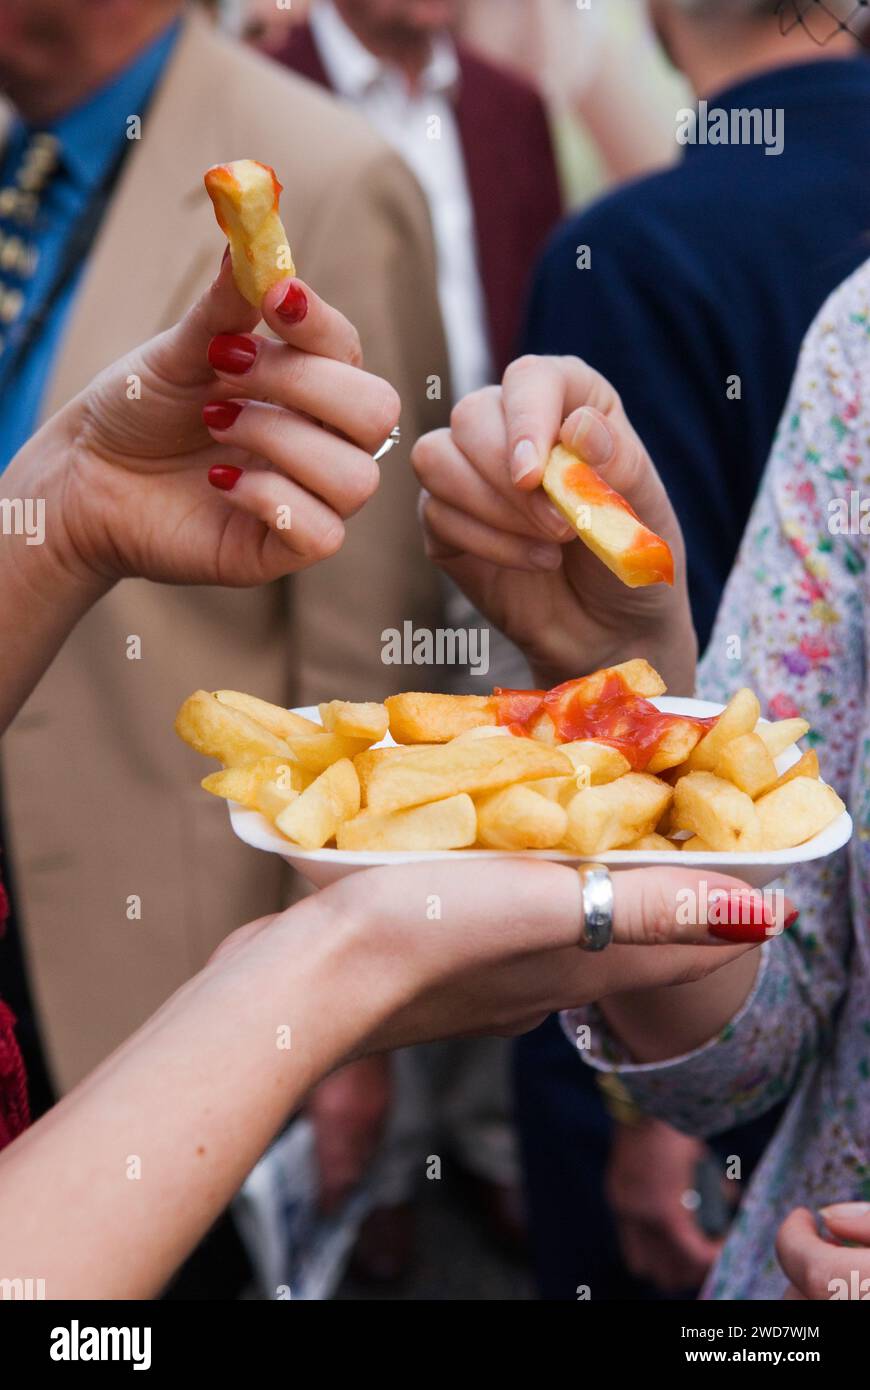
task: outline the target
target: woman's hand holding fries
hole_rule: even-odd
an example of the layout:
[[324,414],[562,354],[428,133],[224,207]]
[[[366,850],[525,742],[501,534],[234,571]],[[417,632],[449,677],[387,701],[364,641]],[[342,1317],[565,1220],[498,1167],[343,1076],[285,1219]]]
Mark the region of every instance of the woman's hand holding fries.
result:
[[[346,521],[378,487],[378,467],[372,457],[398,421],[399,401],[391,385],[360,370],[360,345],[354,326],[298,281],[284,280],[265,294],[261,313],[281,342],[252,334],[259,316],[235,288],[228,257],[215,282],[177,325],[112,366],[42,428],[17,455],[3,477],[7,497],[39,500],[44,507],[44,542],[9,540],[0,549],[0,578],[9,622],[0,624],[7,679],[0,689],[0,730],[16,710],[75,623],[118,578],[136,576],[167,583],[247,587],[271,581],[323,560],[341,547]],[[25,634],[18,613],[26,607],[31,625]]]
[[[727,945],[630,950],[615,945],[597,958],[580,951],[581,901],[577,874],[553,864],[505,862],[485,876],[476,865],[413,865],[347,879],[279,915],[249,924],[229,938],[206,968],[185,985],[91,1077],[0,1155],[0,1222],[5,1270],[38,1269],[54,1298],[153,1298],[227,1204],[263,1150],[316,1082],[349,1057],[433,1038],[522,1030],[562,1004],[587,1002],[614,988],[685,982],[718,967],[733,994],[737,977],[754,972],[752,949]],[[699,877],[690,873],[643,871],[615,876],[615,923],[620,940],[649,941],[688,935],[675,925],[675,892]],[[127,1183],[117,1181],[118,1155],[128,1152],[132,1124],[142,1139],[148,1191],[131,1205]],[[727,893],[742,887],[726,877],[708,876]],[[76,1153],[76,1163],[58,1163],[58,1153]],[[215,1063],[216,1038],[227,1040]]]
[[[421,507],[427,553],[461,586],[476,605],[526,653],[541,685],[553,685],[578,673],[617,663],[626,655],[645,655],[664,675],[672,694],[692,694],[696,647],[687,598],[683,544],[678,523],[651,460],[626,417],[617,393],[601,375],[579,359],[525,357],[509,366],[501,387],[486,388],[457,404],[450,428],[425,436],[416,446],[412,460],[423,488]],[[676,585],[627,588],[578,537],[540,487],[551,450],[558,441],[584,458],[608,485],[624,497],[646,526],[666,541],[675,561]]]
[[48,540],[68,566],[106,582],[132,575],[164,582],[251,586],[300,570],[334,553],[342,544],[345,520],[359,509],[378,487],[378,468],[371,457],[398,421],[399,400],[389,384],[362,371],[359,338],[351,323],[297,280],[284,280],[266,293],[261,313],[281,342],[252,333],[260,314],[237,292],[227,260],[213,285],[178,324],[106,371],[23,450],[12,466],[17,490],[50,498]]
[[[572,868],[544,862],[507,859],[488,869],[474,863],[433,863],[374,869],[342,880],[319,895],[340,918],[350,921],[361,912],[366,919],[360,934],[361,982],[390,979],[392,989],[407,990],[407,1002],[391,1008],[360,1051],[397,1047],[436,1038],[493,1033],[512,1035],[536,1026],[550,1013],[626,992],[685,985],[720,971],[717,1008],[701,1018],[688,1012],[681,1040],[689,1047],[701,1044],[729,1019],[751,986],[758,965],[754,947],[722,940],[714,920],[721,909],[732,920],[756,918],[755,936],[768,920],[772,934],[778,929],[763,895],[730,876],[673,867],[614,872],[614,945],[596,956],[579,950],[582,913],[579,875]],[[710,921],[685,924],[679,906],[689,889],[707,897]],[[438,903],[437,931],[430,920],[433,902]],[[744,925],[744,943],[754,928]]]

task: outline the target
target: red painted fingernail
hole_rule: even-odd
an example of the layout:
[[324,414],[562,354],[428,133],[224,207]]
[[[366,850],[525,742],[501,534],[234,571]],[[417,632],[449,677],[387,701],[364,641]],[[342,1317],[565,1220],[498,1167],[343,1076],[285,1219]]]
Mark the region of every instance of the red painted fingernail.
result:
[[250,336],[235,334],[221,334],[212,339],[208,348],[208,359],[211,366],[219,371],[232,374],[243,374],[251,370],[257,355],[257,344]]
[[291,279],[282,298],[275,306],[275,311],[287,324],[297,324],[303,321],[307,315],[309,305],[305,292],[297,281]]
[[205,425],[210,429],[223,431],[230,428],[235,422],[243,408],[243,403],[234,401],[216,401],[208,403],[203,407],[202,416]]
[[224,491],[232,491],[238,480],[242,476],[243,470],[237,467],[226,465],[214,465],[208,472],[208,481],[214,488]]
[[777,934],[779,930],[773,914],[760,894],[729,892],[724,891],[709,894],[707,915],[708,933],[715,939],[744,944],[758,944]]

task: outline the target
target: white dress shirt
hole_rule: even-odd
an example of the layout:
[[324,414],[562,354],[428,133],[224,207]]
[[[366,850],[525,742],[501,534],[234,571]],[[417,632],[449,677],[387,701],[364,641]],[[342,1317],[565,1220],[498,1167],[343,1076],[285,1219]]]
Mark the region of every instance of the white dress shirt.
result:
[[479,266],[475,224],[458,127],[451,97],[460,78],[458,57],[449,36],[439,36],[433,44],[431,56],[415,90],[411,91],[402,72],[371,54],[343,21],[331,0],[316,0],[309,17],[317,49],[334,90],[358,108],[405,160],[419,180],[429,203],[437,254],[439,299],[448,347],[454,400],[492,381],[493,369]]

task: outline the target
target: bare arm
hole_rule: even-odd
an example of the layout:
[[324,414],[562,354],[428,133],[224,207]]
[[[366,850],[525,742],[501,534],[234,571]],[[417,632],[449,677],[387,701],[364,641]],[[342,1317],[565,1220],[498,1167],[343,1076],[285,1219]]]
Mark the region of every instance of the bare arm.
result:
[[[741,948],[708,945],[644,948],[674,930],[676,891],[685,874],[624,873],[615,879],[617,935],[624,943],[594,957],[577,950],[582,915],[577,875],[562,865],[505,859],[483,873],[477,864],[411,865],[348,878],[274,919],[252,924],[230,938],[210,964],[90,1077],[0,1156],[0,1278],[18,1278],[37,1269],[50,1297],[130,1298],[154,1296],[227,1203],[270,1140],[317,1080],[348,1057],[437,1038],[519,1031],[534,1026],[555,1009],[588,1002],[613,990],[691,977],[730,961]],[[433,894],[440,903],[441,919],[429,917]]]
[[742,1007],[752,990],[758,971],[759,957],[757,952],[751,952],[724,966],[714,974],[696,982],[633,993],[616,994],[602,1001],[599,1006],[605,1019],[637,1063],[658,1062],[693,1051],[714,1037]]
[[[377,1018],[384,992],[373,979],[364,991],[351,987],[365,966],[349,937],[315,898],[242,945],[234,941],[93,1075],[0,1156],[0,1274],[11,1279],[37,1268],[46,1283],[47,1297],[133,1298],[154,1296],[224,1208],[278,1128],[306,1092]],[[341,999],[341,1005],[324,1014],[325,999]]]
[[70,451],[68,410],[53,419],[21,452],[4,475],[4,496],[23,502],[28,498],[45,503],[43,542],[30,544],[25,534],[0,535],[0,650],[0,730],[2,734],[81,617],[110,586],[56,543],[63,528],[57,510],[62,491],[59,476]]

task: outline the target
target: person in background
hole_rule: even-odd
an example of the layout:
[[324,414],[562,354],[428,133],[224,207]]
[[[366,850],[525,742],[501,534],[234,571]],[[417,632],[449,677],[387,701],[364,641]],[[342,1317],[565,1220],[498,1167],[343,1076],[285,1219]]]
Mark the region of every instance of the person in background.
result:
[[[866,1257],[849,1248],[831,1248],[818,1273],[846,1280],[845,1293],[806,1271],[817,1257],[828,1209],[835,1202],[844,1218],[866,1215],[870,1192],[870,865],[867,828],[870,731],[866,638],[868,571],[863,520],[848,513],[870,484],[870,260],[828,298],[806,337],[769,462],[698,676],[698,695],[719,702],[730,689],[750,686],[771,718],[801,711],[809,723],[825,778],[842,796],[856,824],[847,847],[816,862],[797,864],[781,876],[782,888],[801,903],[801,918],[778,955],[763,950],[735,991],[688,987],[677,1010],[670,990],[607,999],[594,1014],[566,1019],[566,1027],[591,1024],[591,1043],[582,1061],[620,1078],[639,1107],[695,1135],[719,1134],[786,1101],[784,1113],[741,1201],[740,1211],[704,1291],[707,1297],[731,1300],[787,1297],[789,1279],[807,1298],[866,1298],[870,1285],[851,1282],[850,1271],[867,1271]],[[824,1239],[865,1243],[867,1226],[844,1219]]]
[[467,0],[461,9],[458,33],[463,41],[540,88],[553,118],[561,173],[571,204],[579,207],[611,185],[669,164],[674,161],[673,110],[689,96],[684,79],[669,66],[655,40],[643,6],[635,0],[608,0],[608,4],[580,8],[574,0]]
[[[710,109],[782,112],[782,150],[768,155],[763,144],[688,144],[677,166],[628,185],[566,222],[551,241],[536,274],[523,341],[527,353],[580,355],[612,381],[662,476],[684,529],[694,622],[703,649],[752,504],[792,377],[802,337],[826,297],[866,256],[870,193],[863,157],[870,135],[870,67],[851,33],[838,33],[823,47],[800,25],[783,32],[773,0],[650,0],[649,11],[666,50]],[[515,1046],[517,1107],[540,1281],[547,1297],[574,1297],[577,1265],[596,1247],[607,1257],[592,1277],[617,1298],[638,1293],[619,1273],[619,1248],[632,1247],[631,1266],[671,1289],[696,1283],[715,1248],[686,1217],[702,1147],[652,1118],[619,1131],[609,1174],[604,1171],[615,1130],[590,1074],[578,1074],[556,1024],[551,1021]],[[769,1128],[766,1120],[738,1141],[746,1172],[762,1148]],[[654,1167],[660,1176],[652,1195],[641,1195],[631,1177],[639,1167]],[[617,1199],[617,1226],[607,1216],[605,1188]]]
[[[286,188],[285,217],[296,260],[310,281],[359,326],[367,367],[389,380],[402,396],[404,445],[392,453],[381,488],[338,556],[316,569],[256,591],[120,584],[87,614],[4,737],[2,773],[14,921],[0,950],[14,970],[12,1004],[23,1020],[28,1065],[38,1084],[37,1027],[48,1059],[34,1096],[37,1113],[94,1067],[196,970],[235,924],[284,907],[291,888],[280,862],[264,864],[226,834],[222,808],[191,799],[196,759],[177,755],[167,734],[180,699],[197,686],[249,688],[284,706],[331,697],[378,698],[415,682],[418,672],[381,663],[381,632],[409,618],[420,627],[438,626],[443,606],[437,580],[419,559],[415,485],[404,462],[410,443],[426,422],[439,423],[446,406],[426,395],[429,377],[449,377],[436,291],[434,252],[426,203],[405,166],[366,124],[321,91],[215,32],[198,5],[170,0],[0,0],[0,86],[8,102],[0,116],[0,336],[0,437],[4,463],[25,438],[109,362],[174,321],[212,276],[221,241],[201,178],[206,167],[243,154],[273,165]],[[252,364],[248,340],[225,337],[213,349],[216,364],[243,377]],[[305,296],[290,297],[284,317],[305,317]],[[204,1269],[206,1289],[218,1287],[216,1258]],[[38,1013],[27,999],[24,959]]]
[[330,88],[363,113],[412,168],[427,195],[438,251],[440,299],[450,355],[454,399],[498,378],[513,355],[521,323],[522,300],[536,256],[561,213],[562,202],[548,122],[541,98],[530,86],[454,42],[450,31],[463,8],[462,0],[315,0],[306,23],[294,26],[272,55],[290,68]]
[[[294,26],[271,52],[278,61],[331,89],[362,113],[410,165],[426,194],[436,240],[440,305],[447,338],[454,400],[498,378],[516,348],[525,290],[536,257],[561,213],[562,203],[550,130],[541,98],[531,86],[454,42],[450,32],[465,8],[459,0],[314,0],[305,23]],[[446,1044],[395,1058],[392,1066],[393,1106],[375,1180],[378,1199],[357,1243],[356,1267],[362,1274],[386,1280],[397,1278],[409,1265],[413,1250],[413,1197],[437,1131],[444,1134],[491,1232],[513,1249],[521,1238],[514,1137],[508,1121],[507,1045],[500,1039]],[[335,1206],[358,1179],[382,1119],[386,1061],[375,1058],[329,1079],[312,1100],[325,1207]],[[489,683],[518,684],[514,654],[491,633]],[[451,627],[479,627],[479,620],[455,593],[447,592]],[[458,691],[480,688],[467,676],[456,673],[449,688]]]
[[[558,438],[615,488],[649,474],[650,459],[613,386],[579,358],[526,356],[507,369],[502,390],[477,393],[454,411],[452,427],[418,442],[412,459],[424,490],[421,505],[428,554],[528,653],[542,688],[573,671],[578,648],[594,664],[643,652],[675,695],[694,693],[721,706],[741,686],[756,691],[764,718],[805,717],[826,780],[850,810],[855,832],[842,850],[786,870],[780,888],[800,903],[800,919],[777,950],[727,965],[713,985],[687,979],[675,989],[627,992],[563,1020],[571,1057],[619,1079],[637,1105],[692,1135],[714,1136],[785,1106],[775,1132],[748,1186],[706,1289],[709,1296],[728,1300],[802,1297],[861,1297],[868,1258],[842,1242],[866,1243],[870,1176],[867,1138],[870,1131],[870,858],[870,706],[867,696],[868,577],[862,503],[870,483],[870,261],[865,262],[826,300],[804,341],[775,442],[705,656],[695,671],[697,642],[688,611],[684,546],[674,548],[676,582],[639,591],[625,587],[568,530],[560,554],[541,555],[545,524],[538,491],[551,445]],[[635,487],[633,507],[653,530],[671,522],[656,489]],[[537,459],[515,483],[511,464]],[[814,1211],[829,1225],[814,1232]]]

